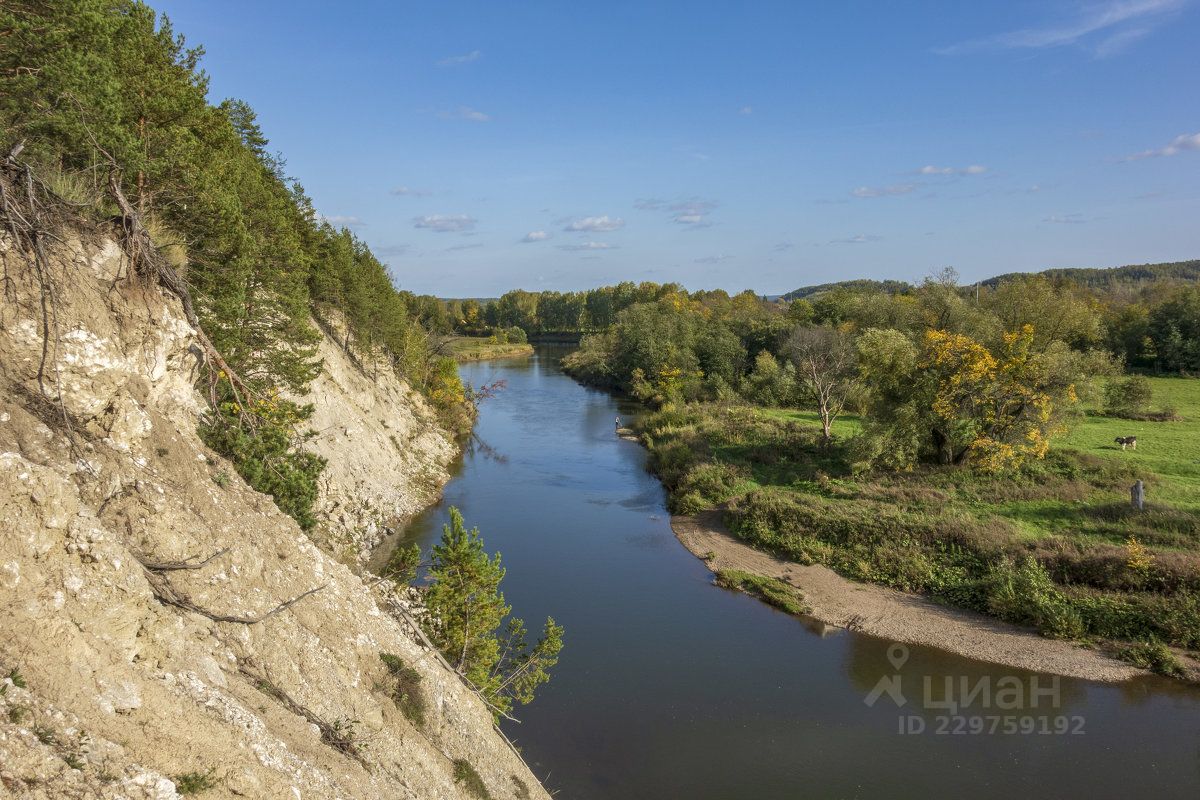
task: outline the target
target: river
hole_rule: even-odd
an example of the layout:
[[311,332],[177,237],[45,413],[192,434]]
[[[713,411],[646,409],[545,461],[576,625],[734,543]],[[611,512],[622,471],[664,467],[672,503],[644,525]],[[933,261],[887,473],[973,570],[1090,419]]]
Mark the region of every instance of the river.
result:
[[[1200,797],[1200,690],[1151,677],[1116,686],[1042,676],[984,664],[925,648],[891,648],[890,642],[790,617],[749,597],[713,587],[709,571],[673,538],[661,486],[646,470],[644,449],[614,436],[614,417],[636,413],[632,405],[576,383],[557,368],[564,349],[540,347],[532,357],[464,365],[462,378],[476,385],[504,379],[508,388],[483,404],[476,430],[479,442],[466,452],[440,504],[416,519],[403,536],[428,548],[438,537],[450,505],[461,509],[469,526],[479,526],[489,551],[503,553],[506,598],[535,634],[548,614],[566,628],[561,662],[534,702],[513,712],[522,722],[503,725],[547,787],[567,800],[791,800],[809,797],[1074,797]],[[936,705],[975,694],[965,708]]]

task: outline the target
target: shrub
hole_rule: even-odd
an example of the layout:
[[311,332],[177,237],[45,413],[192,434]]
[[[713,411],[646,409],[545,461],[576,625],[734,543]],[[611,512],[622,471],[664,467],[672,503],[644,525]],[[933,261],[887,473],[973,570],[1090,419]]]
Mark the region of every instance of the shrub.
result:
[[1105,412],[1112,416],[1127,416],[1145,412],[1152,400],[1152,388],[1148,379],[1140,375],[1132,375],[1123,379],[1114,379],[1107,385],[1105,393]]
[[526,332],[520,326],[511,326],[505,330],[508,342],[522,344],[526,344],[528,340]]
[[1182,677],[1185,673],[1184,667],[1167,646],[1152,638],[1147,641],[1122,648],[1117,654],[1120,658],[1136,666],[1170,677]]
[[[312,408],[273,398],[253,401],[253,408],[243,408],[239,402],[224,402],[203,420],[199,431],[206,444],[230,459],[238,473],[254,488],[272,496],[278,508],[294,518],[303,530],[309,530],[317,524],[312,509],[318,493],[317,481],[325,465],[324,459],[303,449],[303,444],[313,434],[300,432],[298,426],[311,415]],[[229,481],[219,473],[213,480],[223,487]]]
[[1028,557],[1016,567],[1006,560],[994,566],[991,574],[992,586],[988,602],[990,611],[997,616],[1011,622],[1034,626],[1044,635],[1054,638],[1080,638],[1085,634],[1085,629],[1082,617],[1036,559]]
[[482,800],[490,800],[491,796],[484,782],[479,774],[466,759],[454,759],[453,764],[454,783],[462,783],[466,791],[473,796]]
[[418,671],[404,663],[400,657],[387,653],[380,653],[380,658],[386,668],[393,685],[389,695],[405,716],[418,727],[424,727],[427,704],[421,689],[422,677]]

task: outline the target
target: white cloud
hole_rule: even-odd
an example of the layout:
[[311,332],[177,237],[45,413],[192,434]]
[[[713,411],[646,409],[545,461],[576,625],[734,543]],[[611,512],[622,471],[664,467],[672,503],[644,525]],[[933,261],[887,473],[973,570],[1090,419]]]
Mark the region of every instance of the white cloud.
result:
[[563,230],[570,232],[612,232],[624,227],[625,223],[621,218],[613,218],[605,216],[587,217],[570,222]]
[[1073,213],[1064,215],[1051,215],[1044,217],[1042,221],[1046,223],[1059,224],[1083,224],[1087,222],[1080,213]]
[[455,119],[476,122],[489,122],[492,118],[487,114],[471,108],[467,106],[460,106],[453,111],[440,113],[439,117],[443,119]]
[[706,227],[712,224],[708,219],[708,215],[715,209],[717,204],[713,201],[694,198],[689,200],[678,202],[667,207],[672,214],[672,221],[677,224],[688,225],[694,227]]
[[358,216],[338,215],[333,215],[327,216],[322,214],[318,214],[318,219],[335,227],[359,227],[365,225]]
[[740,108],[738,113],[742,115],[751,115],[753,112],[753,106],[747,105]]
[[1170,143],[1160,148],[1145,151],[1129,156],[1125,160],[1129,161],[1157,157],[1170,157],[1186,151],[1200,151],[1200,133],[1186,134],[1175,137]]
[[882,237],[875,235],[858,234],[852,237],[831,240],[829,244],[855,244],[870,243],[882,241]]
[[477,220],[467,215],[449,215],[435,214],[416,217],[413,220],[414,227],[426,229],[439,233],[454,232],[466,232],[474,229]]
[[463,244],[450,246],[444,249],[445,252],[453,252],[478,248],[482,248],[485,245],[478,243],[471,244]]
[[938,54],[951,55],[1009,49],[1038,49],[1077,44],[1092,34],[1117,29],[1101,42],[1090,47],[1097,56],[1111,55],[1147,33],[1153,25],[1161,23],[1169,13],[1182,8],[1188,0],[1107,0],[1106,2],[1083,5],[1073,17],[1045,27],[1027,28],[963,42],[935,50]]
[[718,264],[733,258],[733,256],[728,254],[719,254],[721,255],[710,256],[694,259],[694,263],[703,264]]
[[391,190],[390,194],[396,196],[429,197],[432,193],[431,191],[415,189],[411,187],[402,185]]
[[790,242],[781,242],[776,244],[772,249],[776,252],[784,252],[792,249],[796,246]]
[[988,168],[981,165],[971,165],[964,167],[957,167],[926,165],[916,170],[916,174],[929,176],[936,175],[979,175],[987,172]]
[[915,190],[916,184],[909,183],[896,185],[877,187],[860,186],[851,192],[854,197],[863,198],[871,198],[889,196],[896,196],[910,193]]
[[481,50],[474,50],[468,53],[444,58],[436,62],[437,66],[442,67],[455,66],[475,62],[484,56]]
[[521,242],[526,243],[530,243],[544,241],[552,237],[545,231],[539,230],[537,231],[533,231],[527,234],[522,238]]
[[708,216],[717,206],[718,202],[697,197],[693,197],[672,202],[655,198],[639,199],[634,203],[634,207],[641,210],[664,210],[668,212],[672,222],[696,228],[712,226]]
[[617,246],[601,242],[590,241],[579,244],[558,245],[558,249],[575,252],[582,251],[589,251],[615,249]]

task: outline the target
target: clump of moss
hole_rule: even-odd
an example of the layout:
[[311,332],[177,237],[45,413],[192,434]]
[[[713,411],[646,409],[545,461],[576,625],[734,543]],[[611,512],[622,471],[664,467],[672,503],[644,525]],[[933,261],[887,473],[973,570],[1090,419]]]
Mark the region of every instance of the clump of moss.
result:
[[424,727],[427,708],[426,700],[421,690],[422,677],[418,671],[404,663],[399,657],[388,653],[380,653],[380,657],[392,681],[389,695],[405,716],[418,727]]
[[481,800],[491,800],[491,796],[480,775],[470,763],[464,759],[456,759],[453,761],[454,779],[455,783],[461,783],[469,794]]

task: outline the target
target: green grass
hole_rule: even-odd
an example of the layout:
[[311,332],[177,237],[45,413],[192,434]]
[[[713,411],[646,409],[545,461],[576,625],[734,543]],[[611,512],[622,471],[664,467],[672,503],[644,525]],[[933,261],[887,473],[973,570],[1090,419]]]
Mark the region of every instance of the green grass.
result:
[[807,613],[810,609],[805,603],[802,593],[790,585],[778,579],[761,576],[739,570],[718,570],[716,577],[717,585],[733,590],[741,591],[757,598],[789,614],[800,615]]
[[[641,419],[639,430],[651,451],[650,467],[665,484],[673,513],[690,513],[723,506],[732,532],[750,545],[800,563],[821,563],[853,579],[926,594],[942,602],[998,616],[1058,637],[1141,642],[1151,638],[1174,647],[1200,648],[1200,472],[1193,449],[1200,445],[1200,380],[1154,379],[1155,407],[1171,405],[1182,419],[1175,422],[1133,422],[1090,414],[1054,444],[1046,459],[1029,463],[1016,473],[986,474],[962,467],[922,465],[903,472],[855,473],[853,437],[862,428],[851,415],[837,422],[833,444],[823,444],[817,416],[810,411],[707,404],[666,407]],[[1140,477],[1147,485],[1147,508],[1139,512],[1129,506],[1128,487]],[[1139,450],[1123,452],[1110,441],[1118,435],[1138,435]],[[739,576],[729,576],[726,584],[772,600]]]
[[380,653],[380,657],[387,670],[391,683],[388,693],[402,713],[419,728],[423,728],[426,720],[427,704],[421,687],[423,680],[421,674],[394,654]]
[[532,345],[521,343],[497,343],[489,341],[489,337],[452,336],[445,340],[450,356],[460,362],[521,356],[533,353]]
[[190,772],[171,777],[178,793],[185,796],[199,794],[213,788],[218,784],[214,775],[215,769],[211,768],[203,772]]
[[[1162,501],[1200,511],[1200,380],[1184,378],[1151,378],[1154,408],[1166,406],[1174,408],[1181,420],[1168,422],[1149,422],[1100,416],[1095,408],[1056,444],[1130,465],[1150,481],[1147,491],[1148,502]],[[1137,450],[1122,451],[1113,439],[1131,435],[1138,437]]]

